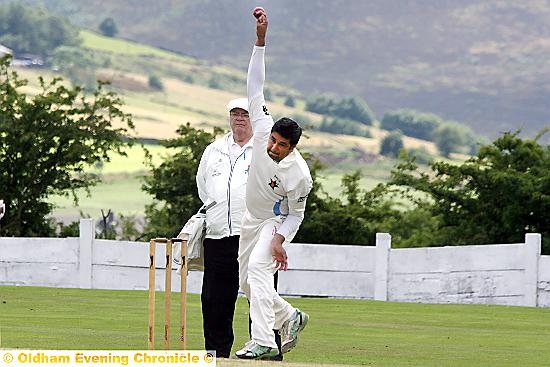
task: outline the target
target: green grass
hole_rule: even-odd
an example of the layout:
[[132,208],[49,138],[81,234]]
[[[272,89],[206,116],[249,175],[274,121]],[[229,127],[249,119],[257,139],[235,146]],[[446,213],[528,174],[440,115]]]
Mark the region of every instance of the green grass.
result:
[[174,58],[187,63],[196,63],[195,59],[172,52],[163,50],[153,47],[126,40],[108,37],[86,30],[82,30],[80,33],[83,43],[83,47],[94,50],[111,52],[116,54],[129,55],[148,55],[168,59],[174,59]]
[[[141,189],[144,175],[148,174],[150,168],[145,163],[145,153],[141,146],[136,145],[126,150],[127,156],[112,154],[109,161],[100,166],[90,167],[89,171],[100,175],[104,178],[102,182],[90,189],[89,196],[85,190],[78,190],[79,205],[75,208],[72,198],[58,195],[50,197],[49,201],[56,206],[53,216],[60,218],[71,218],[75,220],[79,217],[80,213],[94,217],[99,217],[102,209],[106,212],[110,208],[115,214],[134,215],[143,215],[144,207],[152,202],[153,198]],[[147,145],[146,148],[152,156],[152,163],[156,166],[162,163],[164,157],[170,154],[169,150],[159,145]]]
[[[286,362],[297,363],[396,366],[547,366],[550,359],[548,344],[550,337],[550,309],[477,305],[434,305],[353,300],[306,298],[291,298],[292,304],[307,311],[311,317],[310,323],[301,336],[298,346],[284,357]],[[147,293],[143,291],[114,291],[1,286],[0,291],[0,323],[2,348],[77,349],[145,349],[147,333]],[[187,307],[188,317],[187,349],[203,349],[202,330],[199,296],[189,294]],[[233,350],[239,349],[247,340],[247,301],[239,297],[234,324],[236,337]],[[177,348],[178,296],[174,295],[172,305],[172,347]],[[157,348],[161,347],[161,326],[163,318],[163,293],[157,293]],[[221,364],[228,365],[233,362],[229,361]]]
[[[111,161],[95,167],[90,167],[90,171],[103,176],[104,181],[90,189],[90,196],[83,190],[78,190],[79,204],[76,208],[71,198],[63,196],[52,196],[49,201],[56,206],[53,215],[60,218],[72,218],[76,220],[81,212],[92,217],[99,217],[102,209],[106,211],[110,208],[113,212],[128,215],[143,215],[145,204],[150,204],[153,198],[141,190],[143,183],[143,176],[148,174],[150,168],[144,163],[145,155],[141,146],[135,145],[126,150],[127,156],[111,155]],[[360,181],[361,187],[369,190],[389,177],[390,165],[386,162],[369,165],[367,169],[363,168],[364,177]],[[340,196],[341,190],[341,180],[344,174],[343,172],[334,170],[321,171],[319,179],[324,189],[331,197]],[[146,145],[146,149],[151,153],[153,165],[157,166],[163,162],[163,158],[169,155],[170,151],[160,145]]]
[[153,198],[141,189],[143,182],[140,176],[117,176],[92,188],[89,197],[84,190],[78,190],[77,195],[79,198],[79,204],[76,208],[73,204],[72,198],[63,196],[54,196],[49,199],[56,207],[53,213],[53,217],[64,218],[62,217],[72,218],[76,220],[81,212],[92,217],[100,217],[102,208],[106,213],[110,208],[115,214],[134,215],[140,215],[144,213],[145,205],[151,203]]

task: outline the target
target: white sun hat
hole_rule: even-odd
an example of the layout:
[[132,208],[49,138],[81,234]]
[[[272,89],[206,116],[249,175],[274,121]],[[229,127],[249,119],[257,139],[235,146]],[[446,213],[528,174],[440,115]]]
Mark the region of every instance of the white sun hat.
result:
[[246,98],[238,98],[231,100],[227,105],[227,109],[229,112],[234,109],[237,108],[244,109],[242,110],[248,111],[248,99]]

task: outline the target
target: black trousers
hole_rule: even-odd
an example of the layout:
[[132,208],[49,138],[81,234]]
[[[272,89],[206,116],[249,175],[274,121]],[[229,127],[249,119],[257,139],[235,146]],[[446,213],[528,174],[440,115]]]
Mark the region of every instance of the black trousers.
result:
[[233,325],[234,312],[239,288],[239,271],[238,258],[239,236],[233,236],[220,239],[204,239],[204,272],[201,298],[205,346],[205,350],[215,350],[217,357],[229,358],[234,340]]

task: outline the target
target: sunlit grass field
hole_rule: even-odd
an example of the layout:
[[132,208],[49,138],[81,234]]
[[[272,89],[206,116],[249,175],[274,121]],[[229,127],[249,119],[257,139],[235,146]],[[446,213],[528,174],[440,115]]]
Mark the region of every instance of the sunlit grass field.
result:
[[81,31],[80,36],[85,47],[95,50],[108,51],[119,54],[134,55],[149,55],[153,57],[169,58],[176,58],[182,61],[193,63],[195,59],[183,55],[130,41],[109,37],[107,37],[97,33],[88,31]]
[[[79,201],[78,206],[75,206],[72,197],[62,196],[56,196],[50,197],[50,201],[56,206],[53,215],[58,218],[64,219],[65,222],[77,220],[81,215],[100,218],[102,209],[106,213],[109,209],[116,214],[140,216],[144,214],[145,206],[153,202],[153,198],[142,189],[145,176],[150,174],[150,166],[145,164],[146,157],[144,148],[151,154],[153,166],[158,166],[174,152],[159,145],[148,144],[143,148],[139,143],[130,148],[126,149],[127,156],[112,154],[110,162],[88,168],[90,172],[94,172],[102,177],[102,182],[91,188],[89,194],[84,190],[77,190]],[[384,181],[388,178],[391,167],[391,160],[366,167],[360,170],[364,176],[359,183],[365,189],[370,189],[380,182]],[[320,173],[318,179],[326,193],[332,197],[341,196],[341,180],[346,171],[343,166],[341,170],[332,169],[328,168]],[[350,172],[357,168],[351,167]]]
[[[300,337],[298,346],[284,357],[290,365],[311,364],[329,364],[383,366],[484,366],[548,366],[550,355],[548,344],[550,337],[550,309],[485,305],[439,305],[317,298],[290,298],[289,302],[311,314],[310,322]],[[0,314],[1,348],[76,349],[93,349],[124,350],[147,349],[147,291],[119,291],[0,286]],[[187,349],[203,349],[202,328],[199,295],[189,294],[187,308]],[[236,336],[233,351],[241,347],[248,339],[248,307],[245,298],[239,298],[235,315],[234,326]],[[160,292],[156,296],[157,348],[161,348],[164,294]],[[172,347],[177,348],[179,297],[174,293],[172,301]],[[237,365],[237,360],[221,361],[222,366]]]

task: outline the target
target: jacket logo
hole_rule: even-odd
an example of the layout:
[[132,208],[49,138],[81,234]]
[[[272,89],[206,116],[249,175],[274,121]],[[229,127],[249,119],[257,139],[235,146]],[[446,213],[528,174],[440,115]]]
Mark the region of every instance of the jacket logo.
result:
[[264,104],[262,108],[265,115],[270,115],[266,106]]
[[273,190],[277,187],[279,187],[279,186],[276,180],[272,179],[270,179],[270,183],[268,184]]

